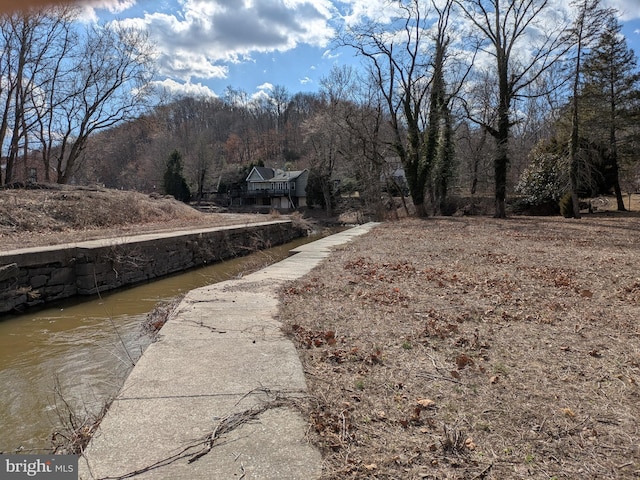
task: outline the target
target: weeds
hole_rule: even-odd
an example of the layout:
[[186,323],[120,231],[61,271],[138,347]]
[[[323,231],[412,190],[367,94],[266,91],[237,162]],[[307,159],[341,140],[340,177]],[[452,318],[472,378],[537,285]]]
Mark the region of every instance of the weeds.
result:
[[86,405],[81,409],[76,405],[74,405],[63,391],[58,376],[54,381],[54,401],[53,405],[55,409],[60,427],[51,435],[51,446],[54,454],[75,455],[82,454],[101,422],[111,404],[113,399],[106,400],[97,412],[90,412]]
[[158,304],[156,306],[152,311],[147,314],[146,318],[141,327],[143,333],[149,336],[152,340],[156,341],[160,330],[172,315],[175,310],[180,303],[184,295],[180,295],[169,300]]

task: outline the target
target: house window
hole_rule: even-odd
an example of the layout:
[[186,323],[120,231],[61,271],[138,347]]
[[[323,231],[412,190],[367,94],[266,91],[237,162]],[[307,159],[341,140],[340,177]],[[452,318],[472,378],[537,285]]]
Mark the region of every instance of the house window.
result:
[[290,186],[290,190],[295,191],[296,187],[295,189],[296,185],[295,182],[291,182]]
[[37,183],[37,169],[35,168],[29,168],[28,177],[28,181],[31,182]]

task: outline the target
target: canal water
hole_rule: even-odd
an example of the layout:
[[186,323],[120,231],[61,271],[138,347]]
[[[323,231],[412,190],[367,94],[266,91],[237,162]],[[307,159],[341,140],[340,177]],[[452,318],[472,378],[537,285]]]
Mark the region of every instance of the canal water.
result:
[[158,280],[84,301],[77,300],[23,315],[0,318],[0,453],[45,453],[51,450],[51,435],[57,431],[64,434],[64,426],[69,423],[69,411],[79,420],[96,415],[108,399],[116,395],[131,369],[151,340],[141,329],[148,315],[159,303],[168,301],[195,288],[237,277],[248,271],[282,260],[288,256],[289,250],[320,237],[303,238],[285,245]]

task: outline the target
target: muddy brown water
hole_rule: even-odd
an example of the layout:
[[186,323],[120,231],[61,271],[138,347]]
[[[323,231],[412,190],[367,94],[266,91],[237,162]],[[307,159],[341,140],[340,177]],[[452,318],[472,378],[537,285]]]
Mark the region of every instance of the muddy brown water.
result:
[[321,237],[311,236],[277,247],[239,258],[157,280],[86,301],[73,301],[23,315],[0,318],[0,453],[43,453],[51,451],[51,435],[56,431],[63,432],[69,410],[63,403],[68,403],[78,418],[86,418],[99,412],[107,400],[116,394],[136,361],[152,340],[141,331],[141,326],[158,303],[169,300],[192,289],[236,277],[258,262],[265,264],[274,263],[288,256],[291,249]]

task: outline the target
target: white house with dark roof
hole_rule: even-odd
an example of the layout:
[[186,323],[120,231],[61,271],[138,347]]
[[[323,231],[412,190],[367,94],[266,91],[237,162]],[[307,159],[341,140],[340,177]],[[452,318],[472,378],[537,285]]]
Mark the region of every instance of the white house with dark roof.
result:
[[306,206],[306,190],[308,181],[309,173],[307,169],[299,171],[287,171],[266,167],[253,167],[246,179],[247,188],[245,194],[245,203],[252,204],[259,206],[269,206],[274,209],[285,210],[294,209]]

